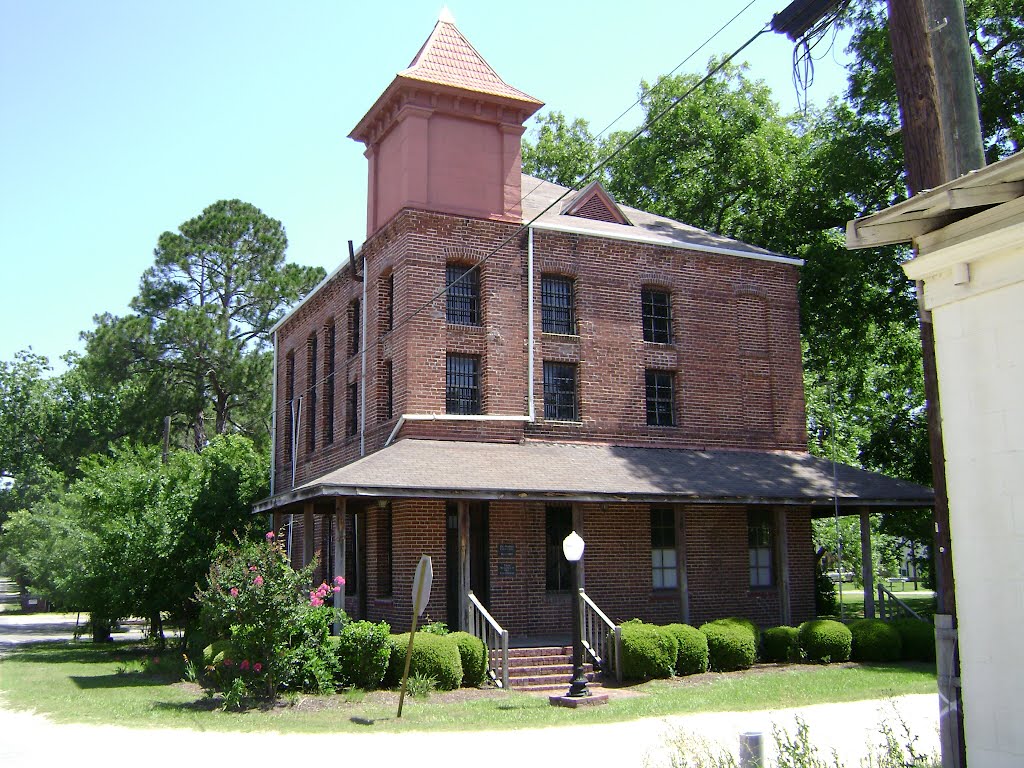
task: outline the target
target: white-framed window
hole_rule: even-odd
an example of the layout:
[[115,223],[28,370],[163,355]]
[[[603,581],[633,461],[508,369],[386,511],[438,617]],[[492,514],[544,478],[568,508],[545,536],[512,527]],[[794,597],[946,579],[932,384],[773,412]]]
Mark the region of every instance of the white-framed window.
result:
[[675,517],[674,510],[670,507],[654,507],[650,511],[652,583],[653,589],[673,589],[678,587],[678,578]]
[[749,510],[748,515],[748,539],[750,587],[769,587],[774,585],[774,528],[771,510]]

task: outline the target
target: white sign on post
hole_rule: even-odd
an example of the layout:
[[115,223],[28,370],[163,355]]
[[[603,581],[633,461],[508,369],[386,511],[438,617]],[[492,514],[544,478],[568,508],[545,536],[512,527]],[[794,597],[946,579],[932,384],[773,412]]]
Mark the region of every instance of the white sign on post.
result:
[[414,610],[416,616],[422,616],[429,599],[432,584],[433,574],[431,558],[426,555],[422,555],[417,567],[413,584],[412,595]]

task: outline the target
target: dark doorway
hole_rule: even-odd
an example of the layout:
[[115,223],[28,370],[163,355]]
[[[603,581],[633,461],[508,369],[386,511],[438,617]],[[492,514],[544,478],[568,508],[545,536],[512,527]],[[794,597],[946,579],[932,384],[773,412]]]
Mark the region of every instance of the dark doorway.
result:
[[[469,527],[468,550],[470,588],[484,606],[489,608],[489,515],[487,502],[468,502]],[[457,502],[449,502],[446,506],[446,570],[447,624],[453,631],[463,629],[461,612],[462,598],[459,591],[461,567],[459,545],[459,515]]]
[[367,615],[367,591],[366,576],[367,566],[366,543],[366,513],[361,508],[347,512],[346,517],[346,523],[347,533],[345,542],[346,550],[345,563],[346,567],[345,580],[346,578],[345,592],[347,597],[356,597],[356,615],[352,618],[365,619]]

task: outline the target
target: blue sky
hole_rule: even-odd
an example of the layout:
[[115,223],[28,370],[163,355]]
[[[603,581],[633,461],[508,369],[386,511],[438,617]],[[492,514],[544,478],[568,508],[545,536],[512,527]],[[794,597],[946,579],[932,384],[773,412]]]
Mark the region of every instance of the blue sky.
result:
[[[442,4],[436,0],[367,3],[315,0],[294,3],[220,0],[74,3],[51,0],[0,0],[0,360],[30,346],[61,369],[59,355],[81,347],[78,337],[97,313],[125,314],[161,232],[174,229],[218,199],[241,198],[283,222],[289,238],[288,260],[333,269],[347,253],[347,240],[364,240],[366,168],[361,145],[345,137],[397,72],[408,64],[433,27]],[[506,81],[547,103],[545,108],[588,119],[596,132],[634,102],[641,79],[652,80],[672,69],[749,1],[559,3],[524,0],[511,6],[454,0],[448,4],[461,31]],[[790,41],[766,34],[743,54],[754,76],[765,79],[785,109],[795,109]],[[785,0],[756,0],[751,8],[681,71],[703,71],[709,56],[733,50],[785,5]],[[810,99],[819,105],[846,87],[842,44],[818,62]],[[634,110],[613,129],[635,127],[641,116]]]

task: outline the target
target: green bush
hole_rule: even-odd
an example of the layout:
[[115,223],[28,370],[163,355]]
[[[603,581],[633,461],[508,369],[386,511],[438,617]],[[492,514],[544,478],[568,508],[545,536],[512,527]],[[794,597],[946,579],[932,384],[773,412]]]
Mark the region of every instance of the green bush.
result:
[[728,618],[705,623],[699,629],[708,639],[710,669],[717,671],[731,671],[750,668],[756,659],[758,636],[757,627],[747,620]]
[[462,663],[463,677],[461,685],[465,687],[476,687],[481,685],[486,678],[487,666],[487,650],[482,640],[475,636],[466,632],[456,632],[449,635],[457,644]]
[[379,687],[387,671],[391,654],[390,627],[386,622],[372,623],[367,621],[349,622],[343,627],[333,643],[339,667],[339,682],[346,686],[352,686],[366,690],[372,690]]
[[800,660],[800,653],[798,635],[798,629],[790,626],[777,626],[765,630],[762,635],[761,648],[761,657],[764,661],[773,662],[791,662]]
[[852,643],[852,637],[849,627],[837,621],[826,619],[819,619],[805,622],[798,627],[800,648],[805,657],[810,661],[835,662],[849,661]]
[[[460,687],[463,676],[462,663],[458,645],[449,635],[425,634],[417,632],[410,661],[409,675],[435,678],[437,690],[452,690]],[[389,687],[400,686],[410,634],[390,635],[391,652],[387,675],[384,682]]]
[[282,656],[283,670],[279,679],[279,687],[283,689],[319,693],[331,693],[335,691],[340,674],[337,657],[331,635],[331,626],[335,618],[335,609],[324,606],[311,606],[298,615],[289,637],[289,643]]
[[225,659],[234,659],[238,656],[235,647],[230,640],[221,639],[215,641],[204,648],[202,652],[203,666],[208,669],[222,665]]
[[902,643],[902,659],[911,661],[934,662],[936,657],[934,625],[929,622],[924,622],[914,619],[900,619],[892,621],[891,626],[899,633]]
[[836,588],[835,584],[827,574],[818,568],[815,568],[815,606],[817,615],[834,615],[837,611],[837,603]]
[[641,680],[671,677],[675,668],[678,651],[678,643],[673,633],[655,625],[645,624],[638,620],[632,620],[621,624],[622,646],[622,660],[623,678],[633,680]]
[[856,661],[873,662],[882,662],[897,661],[902,658],[902,639],[898,631],[888,623],[879,619],[862,619],[851,622],[848,626],[852,635],[851,658]]
[[686,624],[677,624],[664,625],[663,630],[673,635],[677,641],[678,649],[675,664],[675,673],[682,676],[707,672],[709,665],[709,657],[708,642],[706,636],[696,628]]

